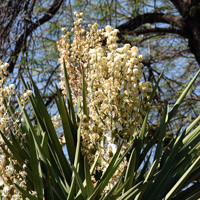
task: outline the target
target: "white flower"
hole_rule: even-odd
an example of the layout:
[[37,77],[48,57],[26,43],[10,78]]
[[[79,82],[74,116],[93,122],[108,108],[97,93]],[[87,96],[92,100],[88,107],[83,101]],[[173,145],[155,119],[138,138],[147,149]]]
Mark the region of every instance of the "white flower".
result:
[[112,31],[111,32],[110,34],[113,36],[116,36],[119,31],[118,29],[115,29]]
[[111,143],[110,146],[111,146],[113,155],[117,152],[117,145]]
[[142,68],[145,66],[141,63],[140,62],[137,66],[137,67]]
[[[4,155],[0,155],[0,169],[1,171],[4,167],[3,166],[5,162],[5,156]],[[1,137],[0,139],[1,143],[3,141]]]
[[138,58],[138,59],[140,62],[144,59],[143,55],[139,55]]
[[8,186],[4,186],[2,194],[3,197],[7,197],[8,194],[10,189],[12,189]]
[[117,50],[116,51],[120,53],[123,53],[124,48],[117,48]]
[[133,69],[133,74],[136,74],[134,75],[139,74],[139,70],[137,69]]
[[13,181],[13,183],[17,184],[18,186],[19,184],[19,180],[16,178],[14,178]]
[[131,73],[133,71],[129,68],[128,67],[127,73]]
[[14,170],[14,168],[11,164],[11,166],[6,166],[6,173],[5,174],[9,177],[13,174]]
[[108,25],[105,27],[106,32],[110,33],[112,29],[112,27]]
[[30,90],[25,91],[27,92],[28,96],[32,95],[34,93],[32,92],[34,91]]
[[116,122],[115,124],[116,128],[120,130],[121,132],[123,129],[123,128],[119,122]]
[[132,52],[138,53],[138,48],[135,46],[134,45],[131,49],[131,53]]
[[129,50],[131,46],[130,44],[125,44],[124,47],[126,50]]
[[111,141],[112,139],[111,135],[111,131],[109,131],[109,132],[105,134],[105,136],[107,140],[107,141]]
[[11,89],[15,88],[14,87],[14,84],[10,84],[9,87]]
[[90,48],[89,55],[96,54],[97,53],[96,49],[91,49]]
[[97,48],[97,53],[103,53],[103,48],[99,48],[101,47]]
[[114,180],[112,180],[108,183],[110,183],[110,189],[111,189],[115,186],[117,182]]
[[4,182],[1,176],[0,177],[0,186],[4,185]]
[[12,200],[21,200],[22,198],[23,197],[19,194],[14,194],[11,199]]
[[23,167],[24,170],[27,166],[24,162]]

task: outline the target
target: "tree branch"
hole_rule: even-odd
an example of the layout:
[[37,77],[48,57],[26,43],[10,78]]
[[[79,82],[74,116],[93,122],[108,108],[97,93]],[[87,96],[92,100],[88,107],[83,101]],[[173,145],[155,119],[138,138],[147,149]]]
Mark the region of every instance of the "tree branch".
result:
[[45,13],[46,14],[34,23],[30,22],[29,21],[30,25],[27,29],[26,32],[21,35],[16,43],[15,48],[11,55],[9,60],[10,66],[8,68],[9,73],[12,73],[16,62],[19,54],[22,48],[25,44],[26,38],[35,30],[40,26],[51,19],[56,13],[60,7],[63,1],[64,0],[54,0],[53,4],[52,5],[49,10]]
[[181,0],[170,0],[174,5],[184,19],[189,11],[189,5],[191,4],[190,1],[188,1],[185,3]]
[[147,23],[166,23],[169,25],[175,26],[180,29],[184,30],[185,25],[181,17],[170,15],[166,15],[162,13],[145,13],[147,14],[139,15],[136,18],[132,19],[125,23],[117,27],[117,28],[120,32],[122,31],[126,31],[126,32],[135,30],[136,29]]
[[128,33],[130,35],[135,35],[137,36],[142,34],[153,33],[172,33],[177,34],[185,38],[186,38],[190,37],[183,31],[179,29],[169,28],[153,28],[141,27],[143,28],[135,31],[128,31],[128,32],[123,31],[119,32],[123,34],[126,33]]

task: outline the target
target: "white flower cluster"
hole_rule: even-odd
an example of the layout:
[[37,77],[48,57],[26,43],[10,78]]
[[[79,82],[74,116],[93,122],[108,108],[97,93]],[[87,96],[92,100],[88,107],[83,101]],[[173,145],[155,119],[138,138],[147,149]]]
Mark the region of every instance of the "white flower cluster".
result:
[[[6,106],[9,106],[10,105],[11,97],[16,94],[16,92],[14,88],[14,84],[10,84],[9,86],[5,86],[5,82],[7,79],[7,77],[8,73],[6,68],[10,65],[8,63],[4,63],[0,61],[0,129],[3,133],[7,127],[8,129],[8,123],[12,118],[13,116],[10,117],[7,111],[7,110]],[[29,102],[29,96],[32,95],[32,91],[30,90],[25,90],[27,91],[23,91],[23,95],[21,95],[20,99],[22,104],[25,106],[25,102]],[[20,121],[18,120],[12,123],[13,126]],[[5,106],[5,100],[7,101]],[[1,141],[1,136],[0,139]]]
[[[82,70],[84,70],[87,94],[87,100],[89,112],[89,121],[83,119],[88,118],[82,113],[77,114],[82,120],[82,153],[87,156],[90,164],[92,164],[97,154],[101,153],[102,166],[99,167],[100,170],[105,171],[111,159],[116,152],[119,146],[123,143],[123,151],[128,145],[128,140],[132,137],[136,135],[136,130],[142,123],[149,103],[151,88],[151,82],[140,82],[143,75],[142,65],[143,55],[138,54],[139,51],[137,47],[131,47],[129,43],[119,48],[117,41],[117,36],[118,30],[114,29],[110,26],[106,26],[105,30],[99,29],[97,24],[89,25],[90,29],[84,37],[85,30],[81,27],[82,17],[80,21],[81,14],[75,13],[78,18],[72,31],[74,32],[74,39],[71,46],[68,37],[71,33],[67,32],[58,43],[58,48],[60,52],[60,62],[62,67],[61,82],[61,88],[64,89],[63,60],[64,58],[68,72],[69,82],[71,87],[75,106],[78,96],[82,96]],[[110,182],[112,187],[126,167],[126,158],[124,160]],[[102,40],[106,40],[106,44],[102,45]]]
[[[26,189],[26,174],[25,170],[19,171],[21,172],[16,172],[16,170],[14,168],[13,163],[14,161],[9,158],[5,158],[7,157],[4,155],[0,155],[0,188],[3,187],[1,194],[2,200],[5,200],[9,199],[14,200],[21,200],[23,199],[21,194],[19,190],[15,187],[15,184],[17,184],[24,189]],[[10,163],[8,164],[6,166],[6,163]]]
[[[2,137],[0,135],[0,196],[2,200],[9,200],[7,199],[16,200],[23,200],[22,196],[19,191],[15,186],[16,183],[22,188],[26,189],[26,176],[25,167],[20,171],[16,171],[14,167],[17,163],[17,161],[13,159],[12,154],[9,150]],[[14,84],[10,84],[9,86],[5,86],[5,82],[7,79],[8,72],[7,71],[8,63],[4,63],[0,61],[0,130],[5,136],[10,141],[10,131],[14,131],[16,137],[20,130],[21,124],[22,126],[21,113],[17,112],[10,116],[7,109],[10,105],[12,95],[16,95],[16,91],[14,89]],[[25,103],[29,101],[29,97],[33,92],[27,89],[20,98],[22,104],[25,106]],[[4,151],[5,149],[9,153],[10,157],[7,157]]]

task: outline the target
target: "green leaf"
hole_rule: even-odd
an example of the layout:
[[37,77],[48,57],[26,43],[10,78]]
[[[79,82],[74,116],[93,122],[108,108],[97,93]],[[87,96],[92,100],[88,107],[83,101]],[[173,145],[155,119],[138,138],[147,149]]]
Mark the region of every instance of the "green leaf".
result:
[[[159,161],[155,160],[152,165],[148,172],[144,181],[144,183],[147,183],[149,178],[152,177],[153,174],[156,167],[157,167],[157,162]],[[144,194],[145,190],[147,186],[145,187],[144,188],[135,198],[135,200],[141,200]]]
[[137,182],[143,181],[145,176],[146,170],[147,172],[148,167],[150,164],[150,162],[149,161],[152,156],[151,154],[149,155],[148,156],[146,160],[143,165],[139,175],[136,179],[137,179]]
[[[90,176],[92,176],[94,172],[95,168],[100,156],[100,152],[97,157],[96,155],[96,157],[90,169]],[[77,195],[77,199],[81,194],[81,191],[80,189]],[[86,178],[83,183],[83,186],[86,187]]]
[[[43,101],[40,95],[38,90],[33,81],[32,82],[33,86],[36,97],[36,100],[32,94],[30,98],[37,120],[38,118],[38,124],[41,125],[42,130],[48,135],[48,145],[50,152],[51,157],[51,161],[54,165],[54,169],[58,170],[57,171],[57,175],[59,173],[62,178],[64,174],[64,181],[67,188],[69,186],[68,185],[66,181],[67,178],[70,183],[71,170],[72,171],[68,162],[62,150],[60,145],[54,128],[50,117],[47,111]],[[31,132],[39,150],[39,154],[43,161],[43,162],[47,164],[46,158],[37,140],[36,134],[28,117],[27,113],[23,110],[24,111],[25,119],[29,126],[31,130]],[[59,164],[62,162],[61,159],[65,161],[65,170],[63,170],[64,165]],[[57,181],[60,185],[62,182]],[[66,167],[68,168],[66,171]],[[52,171],[51,169],[51,173],[52,175]],[[62,188],[62,190],[66,190],[64,189]],[[27,88],[26,84],[25,87]],[[66,192],[63,193],[66,194]]]
[[[117,184],[116,183],[117,186],[114,192],[114,195],[113,193],[110,199],[111,200],[113,200],[117,198],[117,196],[118,198],[121,192],[125,187],[128,182],[130,177],[125,181],[125,182],[121,184],[121,180],[122,182],[121,178]],[[124,172],[121,177],[123,178],[123,176]]]
[[6,150],[5,146],[2,145],[0,146],[5,154],[8,158],[10,157],[10,153]]
[[130,200],[134,199],[136,195],[140,192],[142,192],[146,189],[149,184],[151,184],[151,183],[155,178],[157,175],[153,175],[155,176],[151,178],[147,181],[149,182],[143,182],[142,185],[139,185],[141,182],[136,185],[129,190],[119,198],[117,199],[119,200],[123,200],[121,199],[126,200]]
[[49,142],[51,146],[52,153],[54,154],[54,159],[56,159],[60,169],[64,175],[65,179],[67,180],[68,184],[70,183],[71,171],[70,165],[65,156],[61,146],[59,142],[58,137],[55,130],[50,116],[47,110],[39,92],[38,89],[33,81],[32,82],[32,83],[37,102],[37,105],[39,109],[45,126],[45,130],[47,133],[49,138]]
[[171,199],[176,200],[186,199],[188,200],[188,198],[192,196],[198,192],[199,192],[200,184],[200,182],[198,182],[193,185],[187,188],[183,191],[182,191],[174,197]]
[[77,117],[78,119],[78,115],[81,111],[81,107],[80,96],[78,96],[77,105]]
[[92,194],[89,198],[88,200],[95,200],[99,199],[99,198],[101,194],[102,181],[101,183],[97,183],[97,185],[94,190]]
[[13,134],[11,130],[10,132],[12,143],[12,144],[15,148],[15,149],[18,153],[23,159],[24,160],[29,159],[29,155],[27,153],[24,149],[25,148],[21,147],[19,143]]
[[158,87],[160,81],[164,72],[164,70],[163,70],[160,75],[156,83],[150,96],[150,98],[149,102],[151,103],[154,97],[156,90]]
[[93,187],[90,173],[89,168],[89,166],[88,161],[86,155],[84,158],[84,167],[85,171],[86,183],[86,188],[88,196],[90,196],[91,195],[93,191]]
[[174,105],[169,113],[168,121],[170,121],[175,113],[178,109],[183,100],[188,92],[192,86],[194,82],[198,76],[200,72],[200,69],[193,78],[188,85],[184,90],[179,98]]
[[129,177],[129,180],[124,189],[124,192],[128,191],[132,186],[133,184],[134,176],[135,172],[136,156],[136,149],[134,148],[131,153],[131,155],[129,159],[128,165],[126,170],[125,179],[124,179],[125,181],[128,180]]
[[200,114],[186,129],[186,135],[196,126],[194,125],[198,125],[197,124],[200,120]]
[[[184,144],[180,150],[179,149],[179,153],[177,157],[177,161],[178,159],[179,161],[185,157],[185,154],[186,156],[189,152],[191,153],[197,148],[194,148],[200,144],[199,140],[200,142],[200,126],[198,126],[195,130],[190,133],[182,142]],[[189,136],[191,137],[188,137]]]
[[139,134],[139,138],[140,138],[142,142],[142,146],[144,141],[144,137],[146,130],[147,123],[148,117],[149,109],[148,107],[147,113],[143,122],[141,130]]
[[131,199],[129,200],[134,199],[135,196],[140,192],[142,188],[146,187],[146,185],[147,185],[151,182],[147,183],[144,183],[143,185],[143,182],[141,182],[137,184],[130,189],[118,198],[118,200]]
[[[177,141],[178,137],[180,134],[181,128],[177,131],[176,136],[175,134],[172,140],[171,140],[168,146],[164,152],[162,156],[162,158],[160,164],[160,168],[162,168],[168,157],[172,151],[175,146],[175,142]],[[185,135],[182,135],[182,139],[184,136]],[[177,149],[176,154],[178,151]]]
[[[194,189],[192,187],[193,191],[192,190],[193,194],[193,195],[186,200],[195,200],[199,199],[200,195],[200,191],[198,190],[199,191],[194,194]],[[198,187],[198,189],[199,189],[199,188]]]
[[92,175],[95,169],[95,168],[100,156],[100,151],[97,157],[96,155],[96,157],[90,169],[90,175]]
[[106,171],[101,179],[102,183],[101,189],[100,191],[102,192],[104,188],[108,183],[110,179],[117,169],[120,164],[123,160],[126,155],[132,148],[132,144],[130,144],[129,147],[127,147],[126,151],[121,156],[117,161],[117,159],[120,154],[122,146],[122,145],[119,147],[116,153],[112,159]]
[[[70,163],[74,163],[75,150],[75,146],[73,137],[69,122],[69,117],[66,106],[65,101],[64,103],[61,97],[60,92],[57,87],[58,101],[56,100],[57,105],[59,110],[59,112],[62,122],[63,129],[64,131],[64,135],[66,140],[66,144],[70,161],[72,162]],[[73,128],[76,129],[76,127]]]
[[54,162],[49,162],[51,161],[47,160],[49,166],[50,172],[50,174],[52,178],[53,179],[57,182],[55,183],[58,184],[64,195],[66,199],[67,195],[68,194],[70,189],[69,190],[69,186],[68,184],[63,182],[62,177],[61,179],[62,175],[61,176],[60,171],[55,168],[58,166],[55,166]]
[[197,165],[199,164],[200,160],[200,155],[190,167],[182,176],[173,187],[167,194],[165,197],[165,200],[169,200],[173,198],[172,197],[176,194],[187,179]]
[[19,191],[31,200],[37,200],[39,199],[35,197],[30,194],[29,193],[29,192],[20,187],[16,184],[15,185]]
[[69,200],[74,199],[76,190],[76,185],[75,176],[73,172],[72,177],[70,189],[67,200]]
[[74,166],[77,170],[77,164],[78,166],[81,150],[80,152],[81,144],[81,122],[77,131],[77,141],[76,150],[74,162]]
[[81,189],[83,198],[86,199],[87,198],[87,194],[86,190],[83,185],[82,181],[75,167],[73,165],[72,168],[75,174],[76,179],[80,189]]
[[24,161],[15,149],[13,145],[8,141],[10,140],[7,140],[7,139],[1,131],[0,132],[1,136],[3,139],[5,143],[8,147],[11,152],[15,158],[21,166],[23,165]]
[[38,199],[44,199],[43,186],[42,173],[41,167],[40,160],[38,160],[37,152],[32,135],[30,135],[29,140],[30,151],[31,161],[30,159],[31,163],[33,176],[34,189],[37,193]]
[[108,167],[102,177],[101,180],[104,180],[111,171],[120,154],[122,146],[122,144],[118,149],[111,161],[109,165],[108,166]]
[[89,120],[89,115],[87,105],[87,98],[86,89],[84,77],[84,69],[82,69],[82,86],[83,100],[83,111],[84,113],[87,117],[86,121],[88,122]]
[[[184,148],[190,143],[194,140],[194,138],[198,136],[199,135],[200,127],[199,125],[198,127],[197,127],[189,134],[183,139],[183,144],[184,144],[183,148]],[[187,130],[186,128],[185,133]]]
[[180,137],[177,138],[174,144],[174,146],[171,151],[169,156],[167,158],[164,165],[163,165],[162,169],[159,174],[158,173],[157,179],[155,179],[153,184],[151,188],[148,188],[148,192],[144,194],[147,196],[148,196],[149,200],[154,200],[159,197],[158,196],[159,192],[163,190],[163,187],[164,189],[166,184],[167,186],[167,180],[169,180],[169,182],[171,177],[172,179],[172,172],[173,172],[175,167],[177,164],[177,157],[178,151],[182,142],[182,141],[184,137],[184,132],[183,132]]
[[30,132],[32,135],[34,139],[34,141],[38,150],[39,156],[42,160],[44,163],[48,163],[46,162],[46,158],[39,143],[35,129],[34,129],[30,119],[25,109],[22,107],[21,102],[18,96],[16,95],[20,109],[23,113],[24,118],[27,125],[30,130]]
[[[47,177],[45,182],[46,186],[45,195],[45,199],[52,200],[54,200],[53,190],[53,186],[52,186],[50,177]],[[58,199],[63,200],[61,198]]]
[[65,88],[67,97],[67,101],[69,109],[70,117],[73,125],[76,126],[76,122],[74,109],[73,104],[71,93],[71,91],[68,78],[66,65],[64,59],[63,60],[63,66],[64,72],[65,84]]
[[108,200],[115,199],[117,196],[115,191],[118,190],[117,191],[117,195],[118,194],[121,192],[127,182],[127,180],[124,184],[123,182],[122,188],[117,189],[119,190],[116,189],[121,185],[121,184],[124,174],[125,173],[122,173],[119,179],[115,185],[113,187],[106,195],[105,198],[103,195],[102,198],[99,200]]
[[198,166],[190,175],[187,179],[188,180],[184,183],[183,187],[187,187],[190,183],[194,182],[194,180],[198,180],[200,176],[200,166]]
[[42,132],[42,139],[41,146],[45,155],[46,155],[49,160],[50,155],[49,157],[48,140],[49,142],[48,134],[44,132]]
[[165,164],[165,168],[162,169],[162,170],[157,173],[157,176],[153,183],[152,182],[151,187],[147,187],[148,191],[145,192],[145,197],[148,197],[149,200],[155,200],[160,198],[158,194],[160,194],[160,191],[162,191],[164,187],[165,188],[167,180],[170,180],[172,177],[172,173],[174,169],[175,165],[176,167],[176,162],[173,162],[172,164],[168,166],[166,165]]
[[161,157],[163,150],[164,142],[166,134],[166,131],[168,119],[168,111],[169,107],[168,103],[166,103],[164,111],[162,117],[161,124],[159,130],[159,139],[157,145],[155,154],[154,159],[154,160],[158,160],[157,164],[158,163],[160,163]]
[[[85,191],[84,184],[82,182],[81,178],[77,172],[78,171],[75,172],[73,173],[72,177],[72,181],[70,189],[70,192],[68,198],[69,200],[73,198],[74,198],[75,194],[76,185],[75,178],[76,178],[78,184],[81,192],[78,192],[77,197],[81,194],[85,200],[85,196],[82,195],[86,195],[82,193],[81,193],[84,188]],[[72,166],[73,168],[78,169],[79,167],[79,160],[81,155],[80,154],[80,150],[81,134],[81,124],[80,124],[78,129],[77,132],[77,141],[75,157],[74,162],[74,166]],[[75,174],[77,173],[77,175]]]
[[148,133],[150,133],[154,136],[151,136],[150,142],[149,140],[145,147],[143,147],[143,150],[140,156],[139,157],[139,165],[141,165],[141,164],[145,158],[150,149],[153,147],[157,140],[159,136],[159,131],[160,127],[158,127],[156,131],[152,133],[150,132]]

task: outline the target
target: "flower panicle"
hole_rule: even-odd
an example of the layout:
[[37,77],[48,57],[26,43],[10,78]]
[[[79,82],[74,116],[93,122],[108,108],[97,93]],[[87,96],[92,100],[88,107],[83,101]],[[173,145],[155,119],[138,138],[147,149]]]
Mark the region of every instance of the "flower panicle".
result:
[[[150,94],[152,86],[150,82],[141,80],[143,76],[143,67],[142,60],[144,59],[143,55],[139,54],[139,49],[135,46],[131,47],[130,44],[121,45],[117,43],[118,39],[117,35],[119,31],[108,25],[103,29],[98,28],[98,23],[88,24],[89,30],[85,30],[82,25],[82,13],[75,12],[77,19],[74,23],[74,26],[71,31],[67,33],[66,29],[62,29],[65,33],[57,44],[60,52],[61,76],[61,80],[60,84],[64,94],[65,88],[63,68],[63,58],[65,62],[72,92],[74,107],[77,103],[78,96],[82,96],[82,70],[84,70],[86,84],[87,98],[87,103],[89,110],[89,122],[82,121],[82,151],[83,155],[87,155],[90,165],[94,160],[97,152],[101,152],[101,158],[104,164],[98,168],[105,172],[110,160],[115,153],[120,144],[124,143],[124,147],[128,145],[128,141],[131,136],[137,137],[135,133],[142,123],[146,113],[146,109],[149,105]],[[113,180],[116,180],[123,170],[118,170],[118,173],[113,176]],[[84,112],[78,113],[79,119],[84,119]],[[69,40],[69,35],[73,35],[73,40]],[[126,167],[125,159],[122,165]]]
[[[2,187],[1,196],[4,199],[13,199],[22,200],[23,198],[19,190],[15,187],[15,183],[21,187],[26,190],[26,177],[27,175],[25,170],[26,164],[23,165],[23,169],[21,171],[17,171],[14,166],[18,164],[17,160],[14,159],[12,154],[8,147],[5,143],[2,137],[0,135],[0,187]],[[9,63],[4,63],[0,60],[0,130],[11,143],[12,143],[10,136],[10,131],[14,131],[17,137],[20,131],[20,127],[22,126],[23,118],[20,118],[22,114],[17,111],[11,116],[8,111],[8,107],[11,106],[11,102],[12,98],[16,93],[14,84],[6,85],[7,78],[8,74],[7,68],[9,67]],[[30,101],[28,97],[34,93],[30,90],[25,90],[21,96],[20,95],[20,100],[23,107]],[[9,153],[10,157],[7,157],[2,148],[2,147]],[[35,193],[33,195],[37,196]]]

